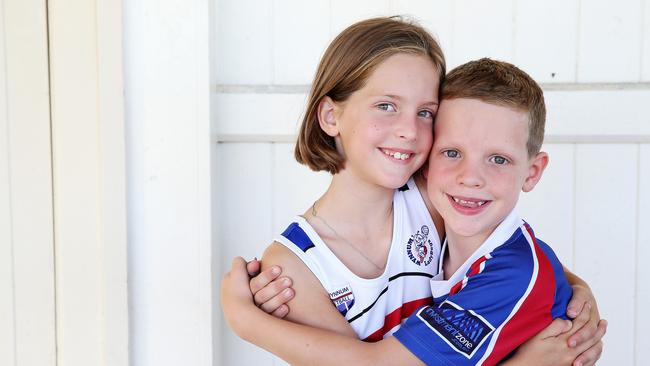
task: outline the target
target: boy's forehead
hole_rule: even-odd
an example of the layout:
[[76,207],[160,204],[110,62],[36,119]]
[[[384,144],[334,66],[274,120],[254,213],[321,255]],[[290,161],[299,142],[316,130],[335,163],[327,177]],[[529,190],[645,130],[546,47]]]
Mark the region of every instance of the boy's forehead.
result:
[[445,99],[441,101],[434,128],[436,138],[450,136],[469,137],[473,136],[478,139],[497,138],[501,137],[509,141],[516,137],[520,137],[515,140],[523,140],[523,149],[528,138],[528,113],[509,107],[483,101],[479,99],[460,98]]
[[527,128],[529,121],[529,115],[527,112],[507,106],[482,100],[477,98],[452,98],[454,99],[443,98],[440,103],[437,121],[442,117],[443,121],[448,119],[452,121],[461,118],[483,119],[487,121],[491,121],[506,120],[514,122],[519,122]]

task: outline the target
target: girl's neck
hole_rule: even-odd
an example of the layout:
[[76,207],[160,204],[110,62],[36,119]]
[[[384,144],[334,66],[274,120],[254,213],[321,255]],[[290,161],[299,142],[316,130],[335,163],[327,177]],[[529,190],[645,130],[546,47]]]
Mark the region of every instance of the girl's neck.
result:
[[394,189],[384,187],[369,183],[343,171],[333,176],[332,181],[328,189],[325,193],[318,201],[318,211],[323,214],[334,218],[338,221],[345,222],[363,227],[376,227],[377,221],[384,221],[389,214],[392,218],[392,201],[394,193]]
[[358,276],[364,278],[375,278],[384,272],[392,240],[393,224],[393,208],[392,201],[394,193],[393,189],[367,183],[343,171],[335,175],[328,189],[305,214],[306,218],[332,251],[346,267]]

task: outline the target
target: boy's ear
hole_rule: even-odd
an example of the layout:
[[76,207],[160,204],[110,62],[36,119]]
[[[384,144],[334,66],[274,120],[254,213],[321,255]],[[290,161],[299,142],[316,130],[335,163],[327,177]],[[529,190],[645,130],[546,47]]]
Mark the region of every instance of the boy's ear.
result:
[[540,180],[545,169],[548,164],[549,160],[548,154],[544,152],[539,152],[536,156],[532,158],[529,164],[528,176],[526,178],[522,187],[522,192],[528,192],[532,190]]
[[335,137],[339,135],[339,130],[336,117],[337,107],[336,103],[329,97],[325,95],[320,102],[318,108],[318,116],[319,124],[322,130],[330,136]]

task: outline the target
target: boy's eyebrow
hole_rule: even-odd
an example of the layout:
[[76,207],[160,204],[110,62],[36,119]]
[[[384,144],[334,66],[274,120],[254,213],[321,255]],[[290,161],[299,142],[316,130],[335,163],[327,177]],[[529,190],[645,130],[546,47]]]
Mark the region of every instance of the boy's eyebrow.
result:
[[[426,106],[433,105],[437,106],[439,105],[439,101],[434,100],[423,103],[422,105]],[[392,99],[401,100],[404,99],[399,96],[390,94],[385,94],[382,96],[387,97]]]

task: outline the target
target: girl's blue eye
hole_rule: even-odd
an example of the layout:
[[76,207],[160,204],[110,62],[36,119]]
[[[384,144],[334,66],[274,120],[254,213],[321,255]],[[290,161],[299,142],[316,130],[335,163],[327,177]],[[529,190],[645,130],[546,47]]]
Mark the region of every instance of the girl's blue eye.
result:
[[395,112],[396,110],[394,106],[392,104],[388,103],[382,103],[377,105],[377,108],[381,110],[391,112]]
[[508,159],[502,156],[499,156],[497,155],[490,158],[490,161],[498,165],[504,165],[509,163]]
[[444,156],[445,156],[449,158],[455,158],[459,157],[459,152],[456,150],[446,150],[443,152]]

